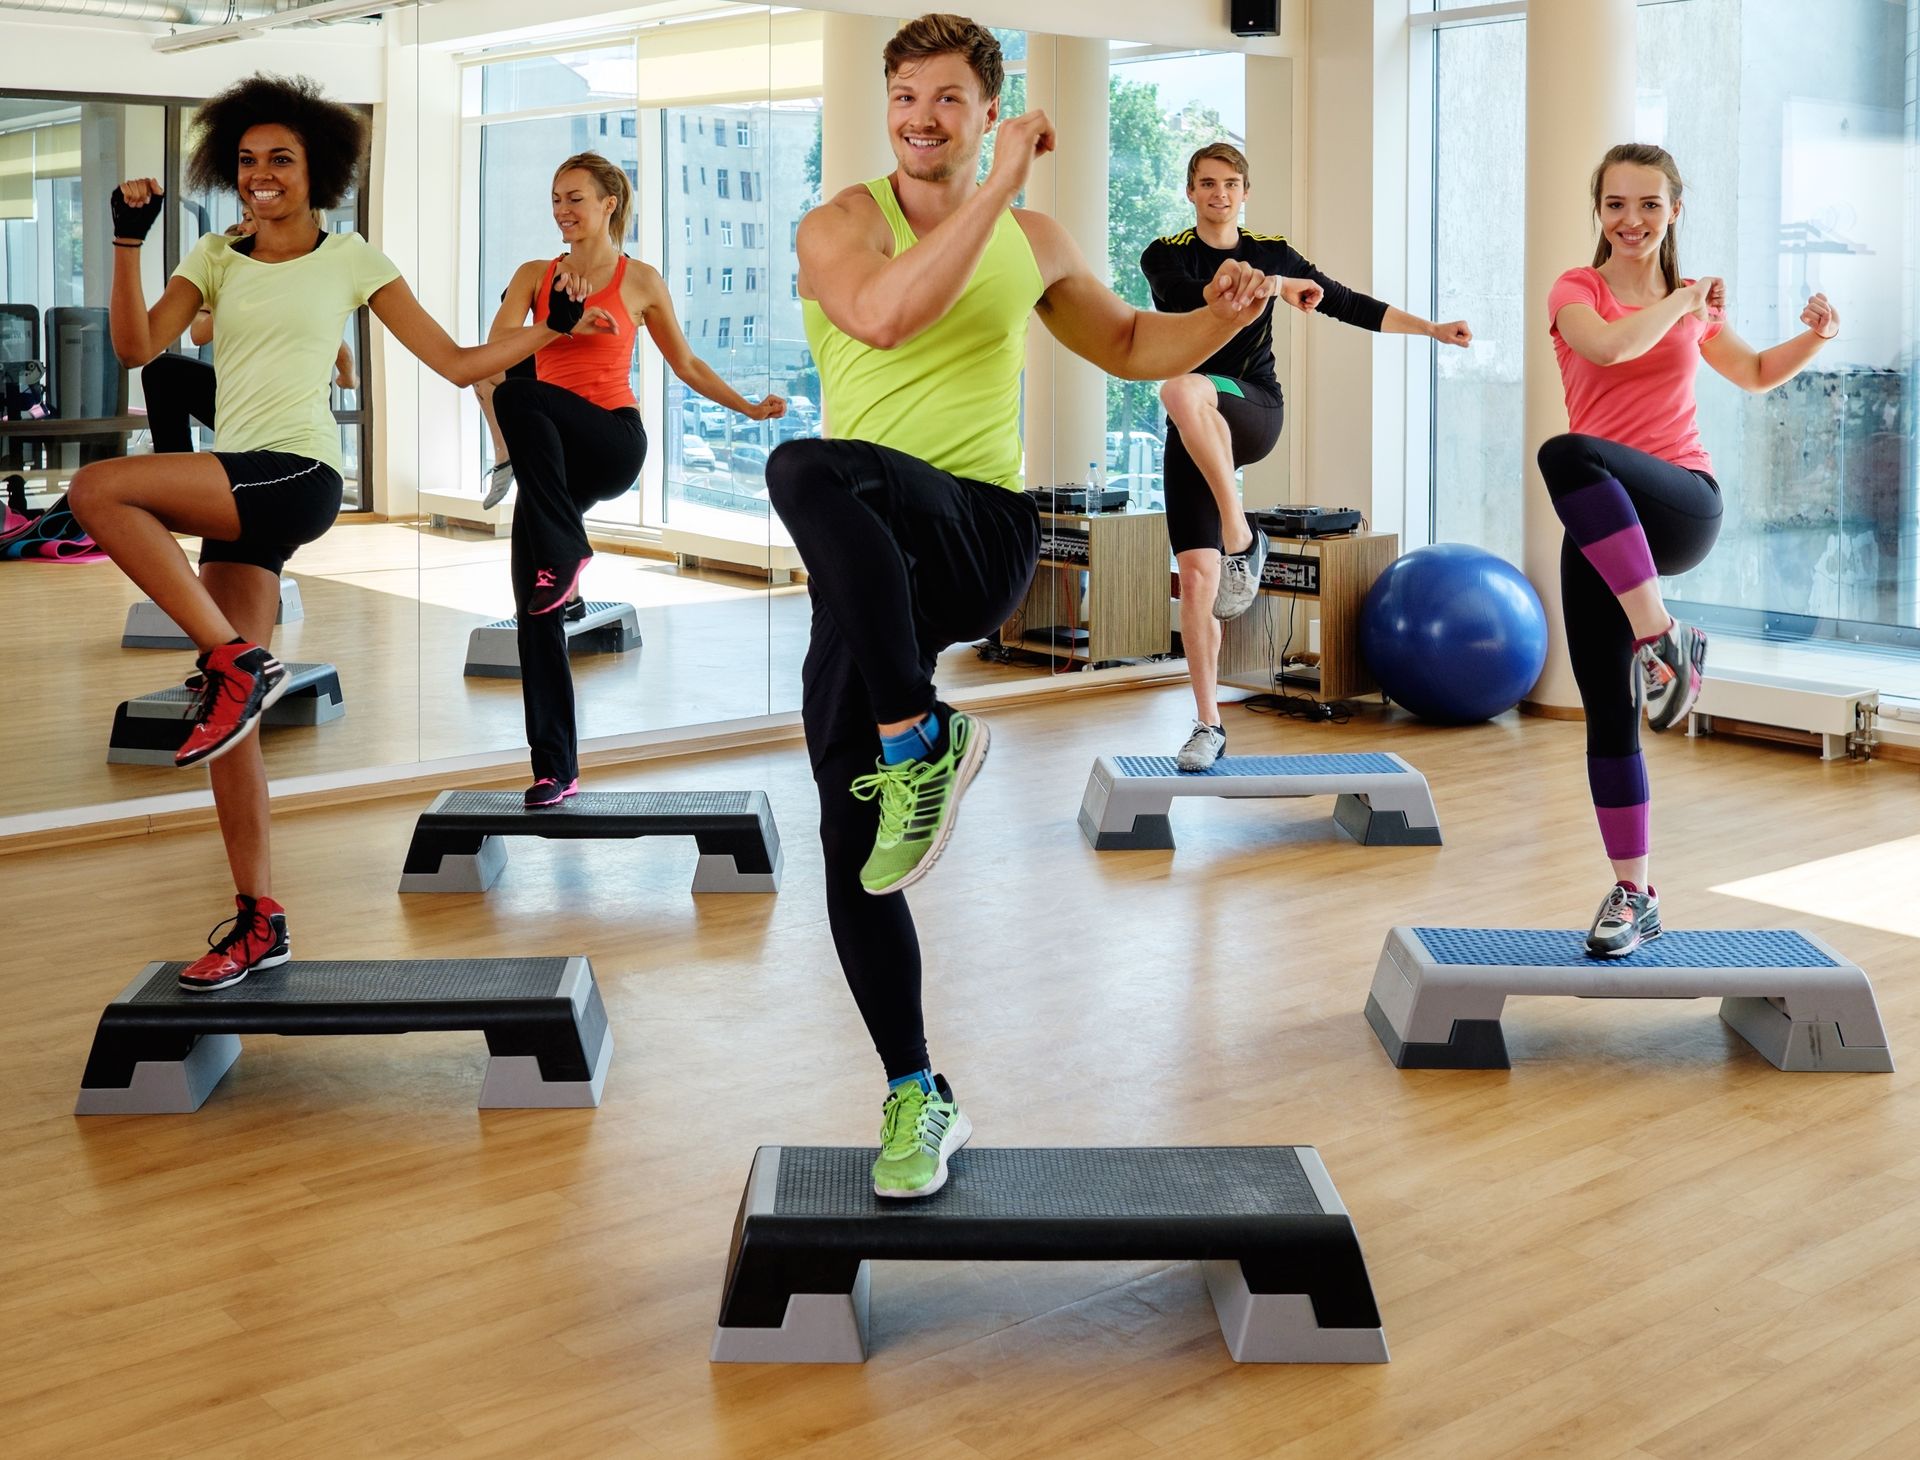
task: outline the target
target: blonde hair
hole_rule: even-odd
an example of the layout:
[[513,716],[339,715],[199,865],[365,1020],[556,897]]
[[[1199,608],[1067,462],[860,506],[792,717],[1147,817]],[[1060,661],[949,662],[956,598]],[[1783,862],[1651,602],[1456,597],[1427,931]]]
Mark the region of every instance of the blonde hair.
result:
[[600,154],[588,150],[568,158],[555,170],[554,181],[568,171],[579,170],[586,172],[592,178],[601,197],[615,199],[616,206],[608,221],[609,234],[616,247],[624,242],[632,209],[632,189],[630,180],[624,170]]
[[903,64],[945,54],[957,54],[967,61],[981,83],[984,101],[992,102],[1000,96],[1004,80],[1004,66],[1000,44],[993,33],[967,17],[946,13],[927,13],[903,25],[883,49],[884,74],[889,83]]
[[[1593,172],[1591,186],[1594,213],[1597,220],[1602,206],[1605,174],[1615,164],[1626,164],[1652,168],[1664,173],[1672,205],[1680,204],[1684,185],[1675,159],[1661,146],[1645,143],[1625,143],[1610,148]],[[1660,245],[1659,263],[1669,293],[1682,287],[1677,252],[1677,217],[1669,226]],[[1611,257],[1612,247],[1603,228],[1597,243],[1592,267],[1599,268]]]
[[1190,191],[1196,184],[1197,172],[1203,161],[1217,160],[1225,163],[1242,177],[1243,187],[1250,186],[1250,175],[1247,159],[1241,150],[1226,142],[1218,142],[1202,147],[1192,154],[1187,165],[1187,186]]

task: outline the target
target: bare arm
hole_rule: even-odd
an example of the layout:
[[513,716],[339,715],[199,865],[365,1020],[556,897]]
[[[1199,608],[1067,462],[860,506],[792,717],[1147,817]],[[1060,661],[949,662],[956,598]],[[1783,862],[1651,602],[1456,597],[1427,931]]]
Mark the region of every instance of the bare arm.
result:
[[985,253],[996,223],[1024,187],[1034,159],[1054,149],[1054,130],[1043,112],[1036,111],[1003,122],[998,128],[994,164],[988,178],[955,213],[920,237],[914,246],[895,256],[889,254],[890,237],[883,218],[864,188],[849,188],[805,217],[797,237],[801,295],[817,301],[836,328],[873,348],[893,350],[942,318],[956,303]]
[[1472,338],[1471,331],[1465,320],[1436,323],[1388,305],[1379,330],[1384,333],[1425,336],[1438,342],[1464,347],[1469,346]]
[[141,244],[160,212],[163,193],[155,178],[129,179],[116,187],[111,205],[115,226],[113,275],[109,303],[110,336],[117,359],[128,368],[143,367],[183,334],[205,302],[199,286],[177,277],[170,280],[159,302],[150,310],[146,307],[140,271]]
[[1745,391],[1761,394],[1782,384],[1805,368],[1839,329],[1839,318],[1823,294],[1814,294],[1803,311],[1802,320],[1809,326],[1804,332],[1763,351],[1756,351],[1727,326],[1700,347],[1702,356],[1715,371]]
[[1207,306],[1184,314],[1137,310],[1100,283],[1066,229],[1045,215],[1022,210],[1016,216],[1031,242],[1047,287],[1036,309],[1043,323],[1060,343],[1116,378],[1159,381],[1191,371],[1260,317],[1279,282],[1239,261],[1229,260],[1206,288]]
[[1673,291],[1655,304],[1628,313],[1618,320],[1606,322],[1592,306],[1581,302],[1563,305],[1554,317],[1554,324],[1573,351],[1593,364],[1607,366],[1634,360],[1649,352],[1683,317],[1703,311],[1717,279],[1703,278]]
[[1006,202],[984,187],[973,194],[961,209],[897,256],[888,256],[886,224],[863,189],[853,189],[807,213],[797,237],[801,294],[817,301],[836,328],[865,344],[882,350],[897,348],[929,327],[954,306],[979,263]]
[[188,337],[191,343],[197,347],[206,345],[212,339],[213,327],[211,311],[202,307],[195,315],[190,327]]
[[678,323],[672,307],[670,292],[657,270],[641,263],[629,268],[623,296],[631,316],[642,320],[652,341],[673,373],[701,396],[758,421],[784,415],[785,401],[771,394],[758,403],[748,401],[693,351]]
[[117,359],[128,368],[140,368],[152,360],[189,328],[204,302],[200,288],[183,278],[171,278],[159,302],[150,310],[146,307],[140,272],[140,250],[116,247],[109,313],[111,338]]
[[[495,333],[485,345],[460,347],[422,307],[403,278],[396,278],[376,291],[368,302],[375,315],[413,355],[442,377],[459,386],[466,386],[500,373],[560,336],[544,325],[527,325]],[[584,320],[581,328],[592,327]]]

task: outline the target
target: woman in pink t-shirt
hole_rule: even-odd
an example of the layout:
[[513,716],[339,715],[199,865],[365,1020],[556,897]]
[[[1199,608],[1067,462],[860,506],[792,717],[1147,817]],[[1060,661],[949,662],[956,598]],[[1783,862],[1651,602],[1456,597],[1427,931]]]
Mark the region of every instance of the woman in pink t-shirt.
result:
[[1601,231],[1593,264],[1561,274],[1548,299],[1552,335],[1565,389],[1571,431],[1544,442],[1537,461],[1567,535],[1562,550],[1563,609],[1569,654],[1586,713],[1589,781],[1605,847],[1617,879],[1595,918],[1585,946],[1593,957],[1624,956],[1661,931],[1657,896],[1648,880],[1649,790],[1638,738],[1642,705],[1656,732],[1681,722],[1697,698],[1706,647],[1704,632],[1675,622],[1666,610],[1657,577],[1683,572],[1704,560],[1717,535],[1723,504],[1697,429],[1694,384],[1699,360],[1748,392],[1766,392],[1797,374],[1838,331],[1839,317],[1822,294],[1813,294],[1800,317],[1807,331],[1765,351],[1755,351],[1724,325],[1725,286],[1719,278],[1685,279],[1678,270],[1676,227],[1682,212],[1682,181],[1671,155],[1655,145],[1627,144],[1610,149],[1592,176],[1593,203]]

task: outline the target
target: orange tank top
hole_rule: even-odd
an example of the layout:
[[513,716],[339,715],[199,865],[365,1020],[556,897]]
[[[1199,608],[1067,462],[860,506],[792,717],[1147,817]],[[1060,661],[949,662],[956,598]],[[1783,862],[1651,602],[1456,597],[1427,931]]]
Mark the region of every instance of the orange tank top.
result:
[[[630,370],[637,334],[636,326],[624,304],[621,289],[628,261],[623,254],[609,283],[583,301],[586,307],[599,306],[611,317],[616,328],[611,332],[589,331],[560,338],[537,351],[533,357],[537,376],[542,381],[560,386],[607,410],[637,407],[631,385]],[[558,259],[549,263],[533,296],[534,322],[544,324],[548,311],[548,300]]]

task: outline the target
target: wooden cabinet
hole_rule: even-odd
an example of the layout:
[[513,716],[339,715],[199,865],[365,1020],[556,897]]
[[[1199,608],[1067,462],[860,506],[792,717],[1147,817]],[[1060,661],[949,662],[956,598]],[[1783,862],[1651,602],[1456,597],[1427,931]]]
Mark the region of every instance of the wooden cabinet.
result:
[[1167,588],[1169,552],[1163,511],[1129,511],[1103,514],[1040,513],[1041,553],[1035,578],[1022,606],[1002,629],[1003,646],[1091,663],[1165,655],[1171,649],[1171,613]]
[[[1347,536],[1312,539],[1273,538],[1265,585],[1252,609],[1224,626],[1220,667],[1221,683],[1267,691],[1274,691],[1283,654],[1304,654],[1311,645],[1309,619],[1319,618],[1319,681],[1313,684],[1311,669],[1296,670],[1286,679],[1286,688],[1323,700],[1340,700],[1379,692],[1359,648],[1359,614],[1367,593],[1383,570],[1397,557],[1397,534],[1358,531]],[[1282,586],[1316,580],[1318,587]]]

